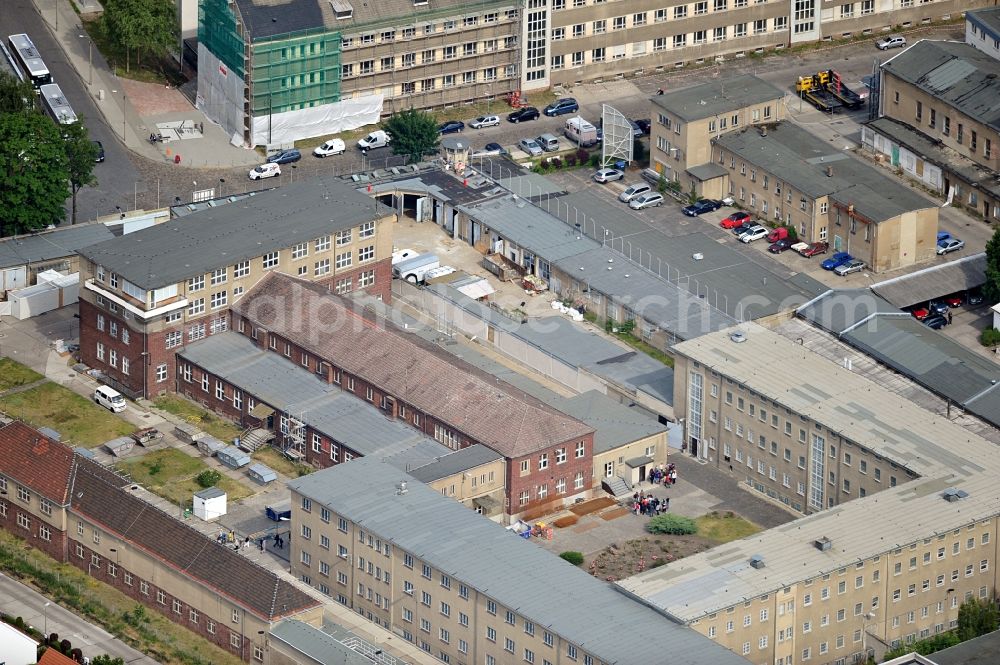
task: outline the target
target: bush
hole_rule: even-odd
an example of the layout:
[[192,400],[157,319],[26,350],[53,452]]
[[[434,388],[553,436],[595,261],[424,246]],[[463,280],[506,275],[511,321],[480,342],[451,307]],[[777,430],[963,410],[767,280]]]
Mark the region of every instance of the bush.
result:
[[983,346],[990,347],[1000,345],[1000,330],[990,327],[983,330],[980,337],[980,341]]
[[693,534],[697,532],[697,526],[694,520],[679,515],[669,514],[652,517],[646,524],[646,528],[650,533],[659,534],[669,534],[676,535]]
[[585,149],[581,148],[576,151],[575,155],[577,163],[583,164],[587,163],[591,158],[590,153]]
[[222,475],[217,471],[210,469],[202,472],[195,478],[198,485],[204,488],[213,487],[221,481]]
[[577,163],[577,158],[574,153],[570,153],[565,157],[566,167],[575,167]]
[[555,157],[550,160],[550,164],[553,169],[557,170],[563,168],[563,163],[561,159],[557,157]]
[[601,163],[601,155],[595,154],[590,156],[589,161],[591,167],[596,169],[600,167]]
[[582,553],[575,551],[564,551],[559,556],[563,559],[572,564],[578,566],[582,565],[584,561],[584,557]]

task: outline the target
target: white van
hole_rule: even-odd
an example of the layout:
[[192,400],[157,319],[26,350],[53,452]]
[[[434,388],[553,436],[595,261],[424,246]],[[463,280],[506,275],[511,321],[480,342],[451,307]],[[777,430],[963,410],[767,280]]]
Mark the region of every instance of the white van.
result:
[[113,412],[121,412],[126,410],[127,404],[123,396],[115,390],[106,386],[100,386],[94,393],[93,398],[95,402]]

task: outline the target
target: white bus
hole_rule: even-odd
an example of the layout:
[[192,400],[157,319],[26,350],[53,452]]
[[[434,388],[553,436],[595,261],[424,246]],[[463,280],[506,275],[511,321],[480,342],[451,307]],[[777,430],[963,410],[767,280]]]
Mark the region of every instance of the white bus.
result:
[[49,84],[40,86],[39,90],[41,97],[42,105],[46,113],[52,117],[58,123],[64,125],[74,124],[78,121],[77,115],[68,102],[60,88],[57,84]]
[[9,35],[7,45],[13,60],[12,64],[19,69],[22,75],[22,79],[30,81],[37,90],[44,85],[52,83],[52,77],[37,49],[26,33]]

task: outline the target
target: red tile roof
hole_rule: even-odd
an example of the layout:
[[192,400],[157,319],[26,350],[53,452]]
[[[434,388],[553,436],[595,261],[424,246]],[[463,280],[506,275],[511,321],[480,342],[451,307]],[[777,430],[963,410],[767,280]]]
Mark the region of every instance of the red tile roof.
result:
[[64,655],[58,651],[50,647],[49,646],[38,661],[38,665],[78,665],[76,661]]
[[332,294],[324,287],[272,271],[231,308],[256,325],[283,336],[320,358],[325,359],[506,456],[515,458],[590,434],[595,430],[491,375],[437,348],[416,336],[404,332],[389,321],[354,307],[349,301]]
[[58,505],[65,505],[69,503],[68,499],[74,467],[74,455],[71,449],[61,443],[51,440],[21,421],[14,421],[0,428],[0,474],[54,502]]

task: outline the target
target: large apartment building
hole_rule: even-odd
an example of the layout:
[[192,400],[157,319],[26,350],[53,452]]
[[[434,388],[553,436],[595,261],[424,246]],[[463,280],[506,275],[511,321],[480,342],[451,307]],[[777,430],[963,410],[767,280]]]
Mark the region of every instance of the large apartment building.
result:
[[[272,272],[232,307],[232,329],[258,346],[307,369],[324,382],[378,407],[388,419],[410,426],[455,451],[479,443],[505,457],[505,516],[512,519],[528,511],[558,509],[592,493],[593,428],[425,341],[360,305],[355,306],[318,284]],[[317,432],[318,453],[336,462],[348,460],[330,455],[339,442],[327,433]],[[222,402],[227,400],[228,388],[223,383]],[[246,414],[249,423],[254,423],[254,414]],[[190,381],[186,374],[178,382]]]
[[676,408],[687,417],[685,428],[703,460],[739,477],[750,488],[811,515],[747,539],[624,580],[621,587],[753,662],[771,665],[855,662],[863,653],[913,641],[956,627],[959,605],[968,598],[996,598],[998,526],[996,446],[961,425],[933,413],[778,334],[751,323],[676,345]]
[[880,71],[879,118],[864,127],[864,143],[909,177],[953,204],[965,207],[988,222],[1000,219],[1000,183],[997,176],[1000,160],[1000,117],[995,108],[995,100],[1000,93],[1000,62],[985,48],[993,48],[994,39],[985,40],[986,28],[970,21],[972,45],[947,41],[919,41],[883,64]]
[[290,481],[292,503],[291,574],[312,585],[328,584],[332,598],[446,663],[500,665],[522,662],[549,665],[671,662],[678,665],[735,665],[746,661],[615,590],[607,584],[475,513],[404,473],[371,457]]
[[339,180],[311,181],[293,183],[80,249],[80,353],[82,362],[100,371],[112,385],[130,396],[150,397],[171,389],[175,370],[174,354],[186,344],[229,328],[228,310],[264,276],[277,271],[315,282],[340,294],[360,289],[379,297],[390,298],[393,211]]
[[394,0],[387,2],[352,0],[235,0],[207,0],[199,6],[199,108],[249,145],[278,144],[377,122],[380,116],[408,108],[442,107],[485,98],[502,98],[518,88],[522,55],[520,3],[504,0]]
[[311,623],[321,622],[321,603],[285,580],[139,498],[128,481],[17,420],[0,428],[0,527],[57,560],[76,567],[247,662],[264,662],[265,635],[272,625],[290,616]]

